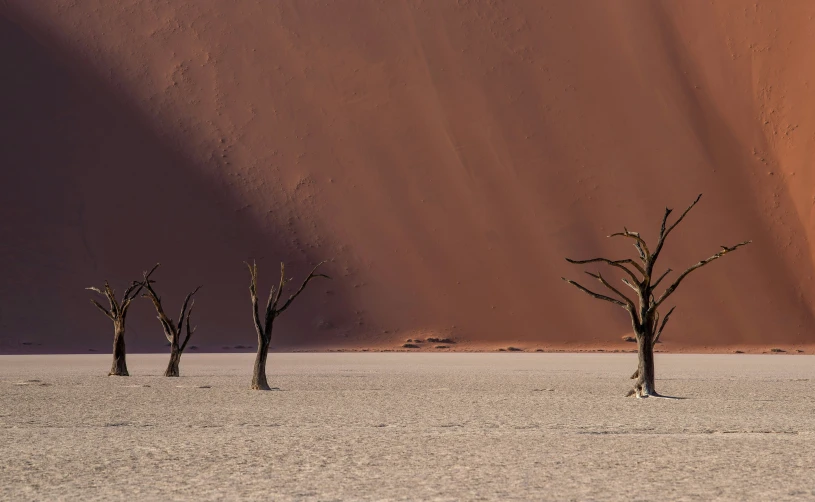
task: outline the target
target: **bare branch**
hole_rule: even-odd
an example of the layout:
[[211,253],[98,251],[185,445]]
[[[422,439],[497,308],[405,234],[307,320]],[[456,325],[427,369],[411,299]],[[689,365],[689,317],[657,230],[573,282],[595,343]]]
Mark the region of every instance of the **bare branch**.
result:
[[651,286],[652,289],[657,287],[659,284],[664,278],[666,276],[671,272],[672,272],[672,269],[668,268]]
[[641,237],[639,233],[629,231],[624,226],[624,232],[620,232],[612,234],[607,237],[621,236],[631,238],[635,240],[635,246],[637,250],[641,260],[643,263],[647,263],[650,258],[650,253],[647,245],[645,241]]
[[637,293],[638,297],[640,297],[641,293],[640,289],[637,285],[633,284],[626,279],[624,278],[623,277],[622,282]]
[[723,246],[721,251],[710,257],[697,263],[682,273],[672,285],[666,289],[666,290],[655,303],[654,308],[658,307],[663,302],[674,292],[684,278],[692,272],[713,261],[720,258],[726,254],[735,250],[752,242],[753,241],[745,241],[731,247]]
[[664,238],[666,230],[666,226],[667,220],[672,211],[672,209],[666,207],[661,226],[660,231],[659,238],[662,239]]
[[280,281],[278,287],[277,292],[272,303],[272,307],[275,312],[277,310],[277,306],[279,302],[282,295],[285,284],[288,282],[285,277],[285,265],[282,261],[280,264]]
[[90,299],[91,302],[104,313],[108,317],[112,320],[114,320],[115,319],[111,312],[110,312],[100,304],[100,303],[93,299]]
[[107,296],[98,288],[94,287],[87,287],[84,289],[93,291],[103,296]]
[[573,260],[566,257],[566,261],[572,264],[585,264],[599,262],[605,263],[620,269],[627,273],[637,284],[641,280],[629,269],[622,264],[629,263],[636,267],[642,274],[644,278],[646,274],[644,270],[636,263],[632,260],[628,259],[620,260],[611,260],[604,258],[596,258],[585,260]]
[[165,313],[162,306],[161,299],[154,290],[151,285],[153,281],[145,280],[144,284],[145,284],[147,291],[142,297],[148,298],[152,301],[157,313],[157,318],[162,326],[165,336],[170,343],[172,343],[177,332],[175,327],[172,321]]
[[[196,328],[190,328],[190,319],[192,312],[194,308],[195,301],[194,298],[188,309],[190,310],[187,310],[186,317],[184,321],[186,324],[186,337],[183,343],[180,347],[180,351],[183,352]],[[180,325],[184,323],[179,323],[179,329],[180,331]]]
[[[137,297],[143,287],[145,283],[150,281],[150,277],[160,265],[158,262],[150,271],[143,273],[144,282],[138,282],[134,281],[125,293],[123,301]],[[134,289],[137,285],[139,289]]]
[[627,305],[630,311],[633,312],[636,310],[635,306],[632,300],[631,300],[621,292],[606,281],[599,273],[595,274],[588,272],[584,272],[588,275],[596,279],[607,288],[622,298]]
[[656,262],[656,260],[659,255],[667,237],[673,229],[677,227],[691,210],[698,203],[702,196],[701,192],[697,197],[672,225],[665,230],[666,221],[668,216],[672,210],[666,208],[666,212],[664,216],[660,233],[660,237],[657,246],[653,255],[652,264]]
[[185,315],[190,299],[200,290],[202,286],[198,286],[190,293],[185,297],[179,317],[177,328],[179,335],[184,323]]
[[104,285],[104,289],[105,293],[110,305],[110,312],[116,317],[120,317],[120,313],[119,306],[116,300],[115,296],[115,292],[109,285],[108,281],[105,281]]
[[253,317],[256,329],[259,336],[264,337],[264,328],[259,317],[257,291],[257,266],[255,261],[251,265],[247,262],[245,262],[249,271],[251,280],[250,281],[250,290],[253,312]]
[[662,321],[662,323],[659,328],[654,338],[653,344],[656,344],[659,339],[662,332],[670,316],[675,309],[676,308],[675,306],[671,308]]
[[588,289],[574,281],[566,279],[562,277],[562,280],[574,286],[585,293],[595,298],[613,303],[622,307],[628,309],[627,305],[622,301],[594,292]]
[[[281,308],[277,309],[275,315],[278,315],[284,311],[285,311],[294,300],[294,299],[302,293],[311,279],[320,277],[324,278],[331,279],[329,276],[321,273],[315,273],[318,268],[325,263],[325,261],[320,261],[312,270],[308,276],[304,281],[298,290],[293,294],[292,294]],[[281,277],[283,274],[283,268],[281,262]],[[282,292],[283,281],[281,283],[281,290]]]

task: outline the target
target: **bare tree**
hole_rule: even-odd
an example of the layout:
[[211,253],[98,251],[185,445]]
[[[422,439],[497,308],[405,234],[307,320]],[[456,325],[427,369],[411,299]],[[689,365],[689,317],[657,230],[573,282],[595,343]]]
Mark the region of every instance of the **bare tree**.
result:
[[310,280],[317,277],[331,278],[324,274],[315,272],[325,261],[316,265],[297,291],[290,295],[283,305],[278,307],[285,286],[292,279],[285,279],[285,265],[281,261],[280,280],[277,290],[272,286],[267,302],[263,321],[259,315],[257,291],[257,266],[255,262],[246,264],[251,275],[250,292],[253,310],[253,317],[258,339],[258,348],[253,373],[251,389],[256,390],[270,390],[266,376],[266,363],[271,340],[274,320],[288,308],[297,297],[303,292]]
[[[177,324],[165,314],[160,297],[156,293],[152,286],[153,282],[145,275],[143,283],[148,292],[143,297],[151,299],[157,312],[157,317],[161,324],[165,335],[170,344],[171,350],[170,360],[164,375],[166,377],[180,377],[179,368],[180,358],[196,328],[191,328],[190,322],[190,318],[195,302],[192,298],[202,286],[199,286],[187,295],[182,306]],[[186,324],[186,336],[181,340],[183,331]],[[159,267],[158,263],[154,268]]]
[[[105,280],[104,287],[104,292],[98,288],[94,287],[85,288],[106,297],[109,303],[109,308],[106,308],[94,299],[90,301],[113,321],[114,327],[113,361],[109,375],[122,376],[129,376],[126,364],[125,329],[126,315],[132,301],[140,292],[144,286],[143,282],[132,282],[123,295],[121,301],[116,301],[115,292]],[[158,265],[143,275],[146,282]]]
[[611,266],[624,272],[629,277],[621,279],[623,283],[637,294],[637,304],[613,286],[599,273],[585,272],[597,281],[611,293],[607,295],[597,293],[573,281],[564,278],[562,279],[592,297],[610,302],[623,308],[629,313],[636,336],[638,347],[638,369],[631,378],[635,380],[634,388],[627,394],[639,397],[660,396],[655,390],[654,355],[654,346],[658,341],[675,307],[671,308],[660,323],[660,315],[658,310],[690,273],[752,241],[745,241],[730,247],[721,245],[722,250],[712,256],[693,265],[681,274],[660,294],[655,294],[658,286],[672,270],[668,269],[658,276],[654,277],[654,268],[669,234],[674,230],[701,198],[701,193],[673,224],[668,225],[668,218],[673,210],[666,208],[663,218],[656,247],[651,251],[649,247],[639,233],[627,230],[609,236],[631,238],[639,258],[639,263],[633,259],[612,260],[605,258],[596,258],[584,260],[567,259],[568,263],[579,264],[600,263]]

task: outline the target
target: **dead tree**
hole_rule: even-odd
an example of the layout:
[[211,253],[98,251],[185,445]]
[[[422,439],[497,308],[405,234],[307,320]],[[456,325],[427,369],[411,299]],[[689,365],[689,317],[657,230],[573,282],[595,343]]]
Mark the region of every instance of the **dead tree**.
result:
[[639,397],[659,396],[655,390],[654,355],[654,346],[658,341],[675,307],[671,308],[660,322],[659,309],[687,276],[692,272],[752,241],[745,241],[730,247],[721,245],[722,250],[712,256],[693,265],[681,274],[660,294],[655,293],[660,284],[672,270],[668,269],[661,274],[655,277],[654,268],[669,234],[674,230],[701,198],[701,193],[673,224],[668,225],[668,218],[673,210],[666,208],[663,218],[656,247],[651,250],[639,233],[627,230],[608,236],[631,238],[639,258],[639,263],[633,259],[612,260],[605,258],[596,258],[584,260],[566,259],[569,263],[578,264],[601,263],[615,268],[625,273],[628,277],[622,279],[623,283],[634,291],[637,297],[637,304],[612,285],[599,273],[585,273],[595,279],[610,293],[606,295],[597,293],[573,281],[564,278],[562,279],[592,297],[612,303],[621,307],[629,313],[636,336],[638,348],[638,368],[632,377],[635,381],[634,388],[627,394]]
[[262,321],[259,313],[257,291],[257,265],[253,262],[252,264],[246,263],[251,277],[250,290],[253,312],[253,318],[258,338],[258,346],[251,386],[252,390],[270,390],[266,376],[266,363],[272,335],[274,320],[288,308],[292,303],[304,290],[312,278],[321,277],[331,279],[326,274],[316,273],[317,268],[321,266],[324,262],[317,264],[301,285],[299,289],[288,298],[282,306],[278,307],[285,286],[292,279],[285,279],[285,265],[281,261],[280,276],[280,281],[277,289],[272,287],[266,304],[265,315]]
[[[133,282],[126,290],[120,302],[116,300],[115,292],[105,280],[104,287],[104,292],[98,288],[94,287],[85,288],[106,297],[109,303],[109,310],[94,299],[90,301],[113,321],[114,327],[113,361],[109,375],[122,376],[129,376],[126,364],[125,329],[126,315],[132,301],[140,292],[144,286],[144,282]],[[147,282],[157,266],[142,275]]]
[[[143,283],[148,292],[143,297],[151,299],[157,312],[157,317],[161,324],[165,335],[170,344],[171,350],[170,360],[164,375],[166,377],[179,377],[179,365],[181,356],[196,328],[190,326],[190,318],[195,302],[192,298],[202,286],[199,286],[187,295],[182,306],[178,322],[176,323],[164,313],[160,295],[159,297],[151,285],[155,281],[150,281],[145,274]],[[182,342],[181,338],[186,324],[186,335]],[[158,263],[154,268],[159,267]]]

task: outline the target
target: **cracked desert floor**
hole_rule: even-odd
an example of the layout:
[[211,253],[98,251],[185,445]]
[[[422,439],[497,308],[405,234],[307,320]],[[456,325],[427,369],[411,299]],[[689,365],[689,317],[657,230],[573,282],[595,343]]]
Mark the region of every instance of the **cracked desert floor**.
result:
[[624,399],[636,361],[634,354],[443,354],[349,353],[343,354],[272,354],[269,381],[280,390],[270,392],[248,391],[253,354],[190,354],[181,359],[182,378],[161,377],[168,355],[132,355],[127,359],[132,377],[106,377],[109,355],[0,356],[0,499],[7,500],[481,500],[758,500],[815,499],[815,357],[780,355],[657,355],[658,392],[683,399]]

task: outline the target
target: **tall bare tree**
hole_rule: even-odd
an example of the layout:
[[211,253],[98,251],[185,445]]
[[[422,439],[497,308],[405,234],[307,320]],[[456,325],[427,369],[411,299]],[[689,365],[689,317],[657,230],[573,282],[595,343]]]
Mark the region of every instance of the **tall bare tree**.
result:
[[[165,314],[161,299],[152,286],[153,282],[145,275],[143,283],[148,292],[143,296],[151,299],[157,312],[157,317],[161,324],[165,335],[170,344],[171,352],[169,363],[164,375],[166,377],[180,377],[179,367],[180,358],[196,328],[191,328],[190,319],[195,302],[192,298],[202,286],[196,288],[185,297],[177,324]],[[182,339],[182,334],[186,324],[186,336]],[[154,269],[160,266],[157,264]]]
[[690,273],[727,254],[751,242],[745,241],[732,246],[721,246],[722,250],[712,256],[693,265],[683,272],[660,294],[656,293],[658,286],[672,270],[669,268],[659,275],[655,277],[654,268],[669,234],[674,230],[701,198],[701,193],[673,224],[668,225],[668,219],[673,209],[666,208],[663,218],[656,247],[652,251],[640,234],[626,229],[622,232],[614,233],[608,237],[623,237],[632,239],[639,258],[639,263],[633,259],[612,260],[605,258],[595,258],[584,260],[574,260],[567,258],[568,262],[574,264],[602,263],[623,271],[629,277],[621,279],[623,283],[634,291],[637,297],[637,304],[612,285],[599,273],[585,272],[591,277],[597,280],[610,294],[597,293],[571,280],[561,278],[592,297],[612,303],[621,307],[629,313],[636,336],[638,347],[638,368],[632,377],[635,381],[634,388],[627,394],[639,397],[659,396],[655,389],[654,354],[654,346],[658,341],[675,307],[671,308],[660,322],[659,309],[670,296]]
[[[123,295],[121,301],[116,300],[115,291],[109,286],[108,280],[104,282],[104,291],[94,287],[85,288],[106,297],[109,303],[109,308],[106,308],[94,299],[90,301],[111,319],[114,325],[113,361],[109,375],[122,376],[129,376],[126,363],[125,328],[126,315],[132,301],[140,292],[144,286],[144,282],[132,282]],[[143,274],[145,281],[149,280],[149,276],[154,272],[157,266]]]
[[280,274],[280,281],[277,289],[272,287],[266,304],[265,313],[263,320],[259,314],[257,291],[257,266],[255,262],[246,264],[251,275],[250,290],[253,312],[253,318],[258,338],[258,346],[256,358],[254,365],[251,389],[258,390],[270,390],[266,376],[266,363],[272,335],[274,320],[288,308],[292,303],[304,290],[311,279],[318,277],[330,279],[327,275],[315,272],[325,261],[317,264],[301,285],[282,305],[278,307],[285,286],[289,283],[291,279],[286,279],[285,272],[285,265],[281,261]]

